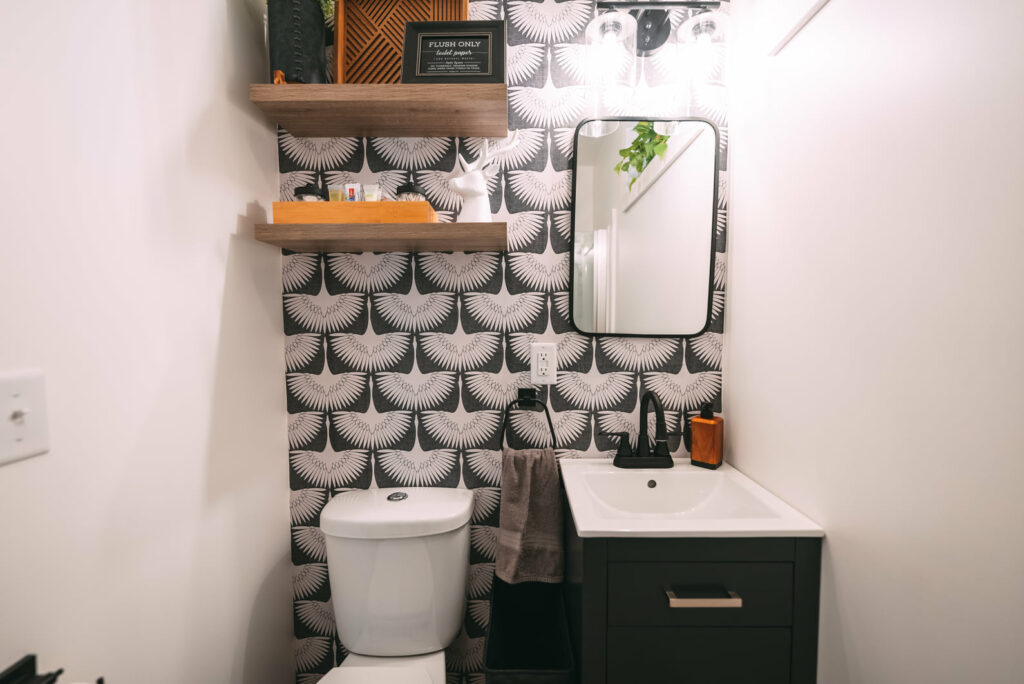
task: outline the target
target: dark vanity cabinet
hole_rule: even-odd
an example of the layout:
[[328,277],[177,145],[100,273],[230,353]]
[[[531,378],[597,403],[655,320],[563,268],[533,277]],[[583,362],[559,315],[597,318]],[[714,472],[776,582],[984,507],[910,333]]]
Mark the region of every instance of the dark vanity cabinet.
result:
[[[821,538],[578,538],[568,510],[566,594],[573,645],[582,684],[810,684],[816,681]],[[670,607],[669,591],[677,598]]]

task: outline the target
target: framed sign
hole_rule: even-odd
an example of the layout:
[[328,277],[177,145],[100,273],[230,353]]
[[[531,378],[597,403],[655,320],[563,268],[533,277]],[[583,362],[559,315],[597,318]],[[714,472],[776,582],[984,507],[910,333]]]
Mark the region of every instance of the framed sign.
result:
[[505,83],[505,21],[458,21],[453,22],[410,22],[406,24],[402,70],[402,83]]

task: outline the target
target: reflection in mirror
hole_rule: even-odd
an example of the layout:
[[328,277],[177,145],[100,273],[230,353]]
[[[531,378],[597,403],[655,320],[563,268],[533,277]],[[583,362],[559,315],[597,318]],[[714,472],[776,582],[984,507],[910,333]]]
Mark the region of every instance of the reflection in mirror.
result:
[[630,119],[583,122],[576,133],[573,226],[573,266],[571,274],[571,309],[573,323],[580,332],[591,334],[658,336],[688,336],[702,333],[709,323],[712,286],[717,179],[718,132],[712,123],[695,119],[666,121]]

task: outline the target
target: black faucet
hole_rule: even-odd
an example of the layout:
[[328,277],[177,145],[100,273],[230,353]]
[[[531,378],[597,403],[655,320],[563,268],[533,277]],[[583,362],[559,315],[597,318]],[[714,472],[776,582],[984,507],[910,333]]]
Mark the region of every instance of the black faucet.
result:
[[[674,466],[667,442],[668,436],[682,434],[667,432],[664,410],[660,401],[652,391],[648,391],[641,397],[639,434],[636,454],[631,451],[629,443],[629,433],[598,433],[603,435],[618,436],[621,440],[612,465],[623,468],[670,468]],[[652,404],[655,410],[655,443],[652,455],[648,435],[647,416]]]
[[651,454],[649,444],[647,415],[653,403],[655,411],[655,444],[653,457],[669,459],[669,467],[671,467],[671,455],[668,448],[667,441],[668,434],[665,419],[664,409],[660,401],[652,391],[647,391],[642,397],[640,407],[640,421],[638,442],[636,458],[651,458]]

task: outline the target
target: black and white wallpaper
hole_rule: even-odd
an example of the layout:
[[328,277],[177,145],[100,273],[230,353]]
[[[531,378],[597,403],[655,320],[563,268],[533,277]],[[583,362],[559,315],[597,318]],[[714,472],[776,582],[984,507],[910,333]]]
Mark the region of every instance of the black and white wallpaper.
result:
[[[336,637],[319,512],[333,494],[353,488],[404,486],[468,487],[475,491],[467,612],[462,632],[446,654],[450,681],[480,684],[501,491],[499,437],[503,408],[528,381],[529,348],[533,341],[558,342],[558,384],[540,389],[553,414],[561,454],[571,457],[611,456],[616,446],[602,432],[638,431],[639,394],[653,388],[667,408],[671,429],[678,429],[682,411],[708,401],[720,409],[722,332],[724,298],[727,156],[722,156],[713,324],[709,332],[694,340],[588,337],[573,333],[567,320],[573,127],[584,117],[583,32],[596,10],[591,0],[476,0],[471,3],[471,19],[508,19],[508,74],[511,129],[519,131],[519,143],[499,156],[501,171],[490,185],[493,218],[509,223],[509,253],[285,254],[283,272],[283,302],[286,342],[296,672],[299,684],[314,683],[347,655]],[[453,220],[461,199],[447,185],[459,151],[474,158],[483,140],[443,138],[409,139],[298,138],[281,129],[279,142],[282,201],[321,171],[331,184],[358,181],[393,190],[411,178],[425,189],[443,220]],[[508,441],[513,446],[541,446],[551,441],[542,412],[517,412],[511,417]],[[727,141],[724,101],[716,91],[698,100],[695,115],[715,120]],[[674,26],[688,18],[687,10],[675,10]]]

